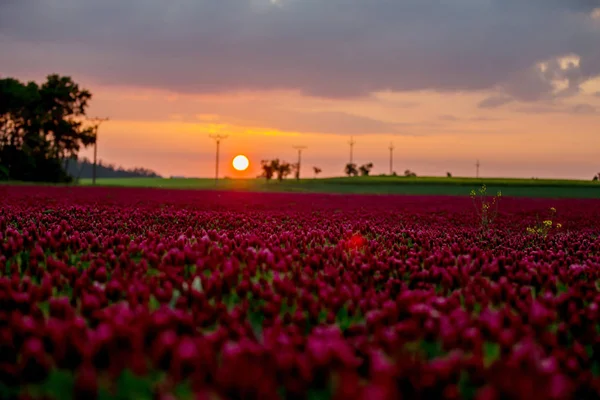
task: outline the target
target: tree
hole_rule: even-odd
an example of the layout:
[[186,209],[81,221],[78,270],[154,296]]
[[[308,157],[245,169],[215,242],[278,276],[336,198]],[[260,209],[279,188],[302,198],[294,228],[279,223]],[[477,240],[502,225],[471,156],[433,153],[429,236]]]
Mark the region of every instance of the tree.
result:
[[[101,161],[97,164],[97,178],[113,178],[136,177],[146,177],[148,178],[157,177],[161,176],[154,171],[144,168],[137,167],[128,169],[121,167],[116,167],[112,165],[108,166]],[[77,179],[84,178],[91,178],[93,174],[93,162],[85,157],[81,159],[71,159],[66,172],[72,177]]]
[[315,179],[316,179],[318,175],[322,172],[321,168],[314,166],[313,165],[314,176],[315,174]]
[[62,77],[56,74],[48,76],[47,80],[40,88],[40,96],[43,109],[48,111],[42,127],[45,137],[51,144],[52,157],[62,160],[76,156],[82,146],[86,147],[95,143],[96,137],[93,127],[84,127],[80,118],[85,116],[88,103],[92,96],[89,91],[82,89],[69,77]]
[[294,167],[293,165],[284,161],[277,159],[271,160],[262,160],[261,163],[262,172],[261,177],[266,178],[267,182],[271,179],[276,175],[278,180],[281,181],[289,175],[292,171]]
[[275,164],[276,168],[275,171],[277,175],[277,180],[281,181],[289,175],[292,171],[292,165],[284,161],[279,161],[277,158],[277,163]]
[[265,178],[267,182],[273,178],[274,172],[275,172],[271,161],[266,160],[262,160],[261,162],[262,174],[261,176]]
[[406,177],[415,177],[417,176],[416,173],[412,172],[410,169],[406,169],[408,170],[405,170],[404,175]]
[[83,124],[88,104],[92,96],[90,92],[81,88],[69,77],[62,77],[58,75],[49,75],[41,86],[32,81],[26,84],[11,78],[0,79],[0,166],[7,170],[9,179],[32,181],[49,181],[53,182],[68,181],[72,178],[64,171],[69,159],[76,159],[81,148],[95,143],[95,136],[92,128]]
[[447,172],[447,176],[448,178],[452,178],[452,176],[451,172]]
[[358,171],[357,167],[355,163],[347,163],[345,167],[345,171],[346,175],[351,176],[356,176],[358,175]]
[[369,176],[370,172],[373,167],[373,163],[369,163],[367,164],[361,165],[359,169],[361,176]]

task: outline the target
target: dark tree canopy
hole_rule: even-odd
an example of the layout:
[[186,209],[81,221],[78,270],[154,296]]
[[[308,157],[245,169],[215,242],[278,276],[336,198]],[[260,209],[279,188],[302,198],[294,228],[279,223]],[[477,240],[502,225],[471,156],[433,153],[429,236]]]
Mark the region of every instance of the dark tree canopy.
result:
[[267,181],[271,180],[275,175],[280,182],[287,177],[292,171],[294,167],[293,165],[285,161],[282,161],[278,159],[274,159],[272,160],[262,160],[261,163],[262,173],[261,177],[264,177]]
[[[135,177],[154,178],[162,177],[154,171],[139,167],[127,169],[116,165],[106,163],[101,160],[99,160],[96,170],[96,174],[97,178],[133,178]],[[79,160],[74,160],[67,166],[67,173],[74,178],[89,179],[93,177],[93,162],[85,157]]]
[[69,160],[77,157],[80,150],[95,143],[96,137],[94,128],[85,124],[86,111],[92,96],[90,92],[81,88],[71,78],[54,74],[48,76],[46,81],[40,85],[34,82],[23,83],[13,78],[0,78],[0,179],[10,179],[28,181],[64,182],[71,179],[66,172]]
[[354,163],[347,163],[344,170],[347,176],[357,176],[358,174],[358,169],[356,164]]
[[359,171],[362,176],[369,176],[370,172],[371,171],[373,167],[373,163],[368,163],[361,166],[360,165]]

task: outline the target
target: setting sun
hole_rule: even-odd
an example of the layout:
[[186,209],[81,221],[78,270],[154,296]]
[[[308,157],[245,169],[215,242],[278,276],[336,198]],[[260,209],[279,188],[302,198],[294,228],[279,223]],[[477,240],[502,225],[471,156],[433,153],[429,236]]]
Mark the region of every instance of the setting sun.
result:
[[248,168],[249,164],[249,161],[247,157],[243,155],[237,155],[233,160],[232,164],[235,169],[239,171],[244,171]]

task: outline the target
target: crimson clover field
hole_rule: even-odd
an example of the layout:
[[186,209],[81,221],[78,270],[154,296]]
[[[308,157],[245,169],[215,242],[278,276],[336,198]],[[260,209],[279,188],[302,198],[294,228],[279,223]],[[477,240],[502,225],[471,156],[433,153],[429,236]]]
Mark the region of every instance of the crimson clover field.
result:
[[[501,198],[496,220],[483,231],[470,197],[377,196],[226,192],[109,188],[0,186],[0,398],[107,399],[437,399],[543,399],[600,398],[600,200]],[[552,206],[556,209],[551,228],[542,234],[530,228],[543,220]]]

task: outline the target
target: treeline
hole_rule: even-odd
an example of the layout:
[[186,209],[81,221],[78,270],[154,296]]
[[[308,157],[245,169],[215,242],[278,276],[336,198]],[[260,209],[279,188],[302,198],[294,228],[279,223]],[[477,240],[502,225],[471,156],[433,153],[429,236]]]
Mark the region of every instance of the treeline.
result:
[[[100,160],[96,166],[96,178],[129,178],[138,177],[159,178],[162,177],[154,171],[143,168],[134,168],[128,169],[101,161]],[[67,172],[70,176],[76,179],[91,179],[93,176],[93,162],[86,158],[79,160],[75,160],[69,164]]]
[[96,128],[86,120],[86,112],[92,96],[90,92],[82,88],[69,77],[54,74],[48,76],[45,82],[40,85],[34,82],[24,83],[12,78],[0,78],[0,179],[6,179],[26,181],[67,182],[73,180],[67,172],[69,160],[77,157],[80,150],[95,143],[96,137]]

